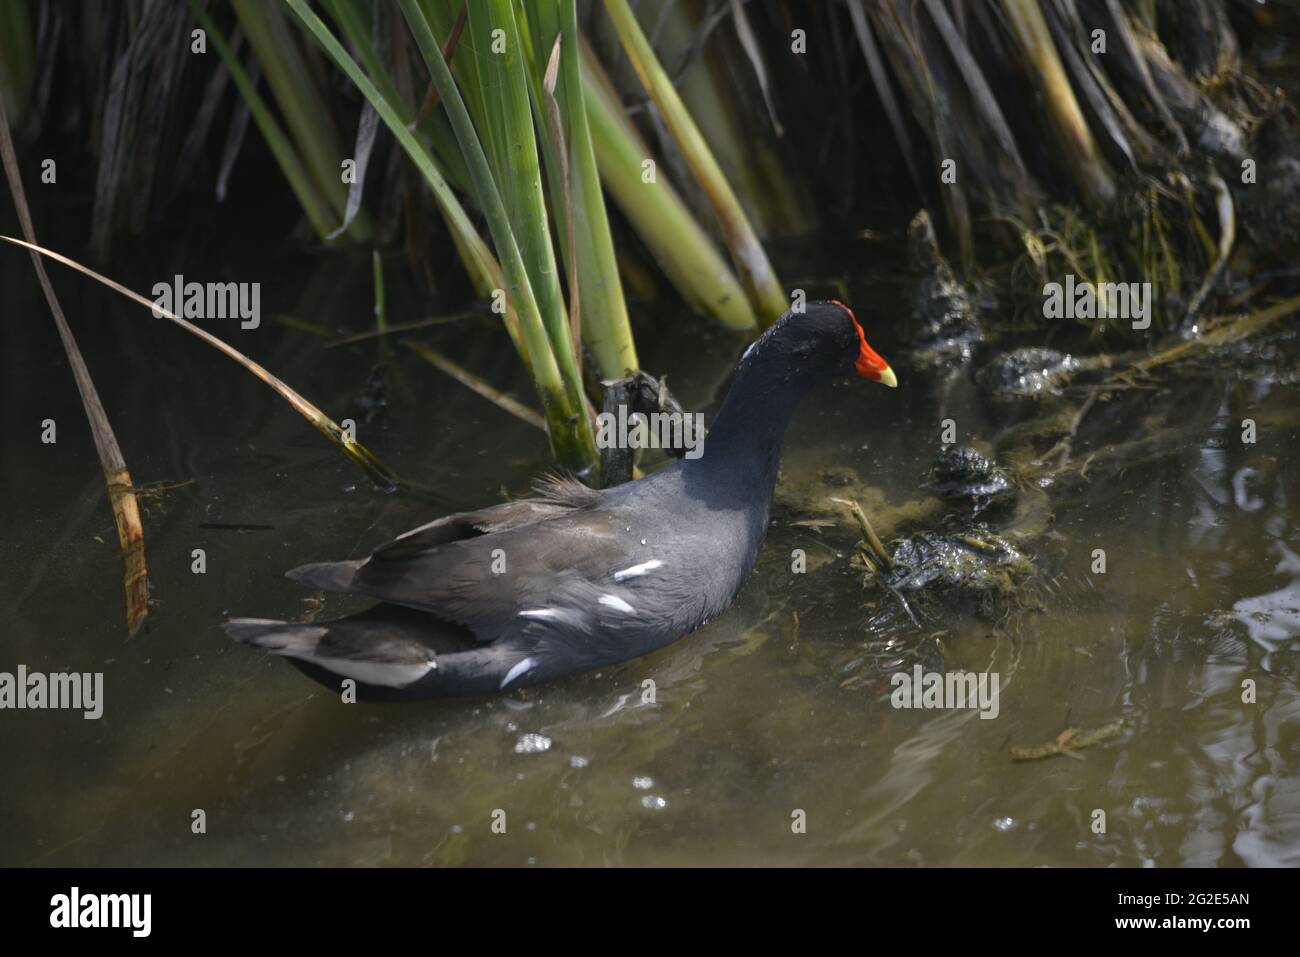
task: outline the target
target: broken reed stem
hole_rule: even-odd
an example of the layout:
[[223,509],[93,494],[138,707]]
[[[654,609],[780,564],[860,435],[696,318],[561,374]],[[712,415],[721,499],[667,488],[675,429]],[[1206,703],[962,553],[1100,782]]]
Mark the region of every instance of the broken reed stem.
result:
[[893,566],[892,559],[872,527],[866,515],[858,503],[854,500],[838,498],[834,498],[830,500],[848,507],[853,516],[858,523],[866,542],[885,570],[892,570]]
[[546,422],[543,416],[512,397],[502,392],[471,372],[430,347],[421,343],[407,342],[405,344],[427,361],[468,388],[490,401],[506,412],[543,431],[547,429]]
[[305,418],[332,441],[380,487],[393,488],[405,484],[381,461],[363,445],[357,442],[326,414],[268,370],[221,339],[183,319],[115,281],[67,257],[41,246],[1,234],[0,240],[12,243],[71,267],[178,325],[231,358],[271,387],[287,401]]
[[[136,634],[148,615],[148,583],[142,522],[129,471],[97,391],[39,255],[32,251],[31,256],[35,270],[64,347],[89,424],[106,482],[124,563],[123,582],[125,594],[128,637]],[[0,153],[22,230],[30,249],[35,249],[35,234],[21,179],[4,102],[0,95]]]

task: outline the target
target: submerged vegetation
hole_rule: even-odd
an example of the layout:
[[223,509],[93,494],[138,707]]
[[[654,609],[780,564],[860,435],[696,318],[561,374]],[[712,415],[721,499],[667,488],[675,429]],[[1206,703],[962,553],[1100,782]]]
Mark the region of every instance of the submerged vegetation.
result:
[[[783,286],[773,250],[796,235],[860,236],[863,221],[901,250],[911,229],[910,314],[890,334],[912,348],[914,366],[970,375],[994,405],[1039,400],[1038,415],[1014,413],[996,444],[1011,451],[1016,481],[1067,479],[1087,467],[1071,454],[1084,421],[1119,394],[1155,389],[1156,377],[1283,326],[1297,310],[1295,209],[1300,191],[1295,62],[1300,16],[1292,9],[1226,0],[860,0],[807,4],[786,0],[682,0],[660,4],[622,0],[454,0],[123,3],[121,17],[94,3],[14,0],[0,5],[0,94],[22,162],[6,170],[27,243],[44,244],[28,222],[19,179],[33,180],[47,141],[88,162],[80,178],[65,160],[61,173],[85,185],[84,254],[107,274],[124,244],[184,220],[185,210],[235,199],[237,164],[290,191],[302,222],[295,238],[342,259],[358,247],[375,263],[376,317],[332,344],[378,338],[384,369],[415,356],[546,434],[558,465],[594,485],[633,475],[631,459],[603,463],[593,424],[609,397],[647,380],[634,332],[652,315],[693,312],[738,345],[816,289],[842,288],[841,264]],[[529,399],[511,395],[426,335],[429,325],[487,313],[496,317],[535,390]],[[174,315],[170,317],[272,386],[382,486],[411,487],[341,425],[231,343]],[[390,280],[400,260],[439,314],[427,322],[396,314],[384,298],[383,249]],[[96,434],[112,438],[84,364],[69,350]],[[1010,489],[1006,474],[993,465],[998,491],[970,492],[981,508]],[[120,451],[104,458],[106,474],[128,475]],[[134,580],[143,579],[142,534],[123,532],[139,555]]]

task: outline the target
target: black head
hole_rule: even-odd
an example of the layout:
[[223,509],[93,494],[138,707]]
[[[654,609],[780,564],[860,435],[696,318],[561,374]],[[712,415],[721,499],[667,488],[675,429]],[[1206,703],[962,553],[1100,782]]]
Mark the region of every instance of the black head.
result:
[[746,354],[744,364],[758,359],[773,369],[796,370],[805,375],[830,377],[854,371],[859,375],[892,387],[898,383],[891,367],[868,344],[861,325],[852,311],[842,303],[832,300],[807,302],[802,310],[790,310],[783,314],[751,348]]
[[774,486],[781,443],[796,405],[806,393],[824,382],[852,372],[890,386],[898,384],[891,368],[867,343],[859,323],[850,308],[836,301],[815,301],[784,313],[745,353],[696,467],[706,474],[725,473],[727,486],[768,502]]

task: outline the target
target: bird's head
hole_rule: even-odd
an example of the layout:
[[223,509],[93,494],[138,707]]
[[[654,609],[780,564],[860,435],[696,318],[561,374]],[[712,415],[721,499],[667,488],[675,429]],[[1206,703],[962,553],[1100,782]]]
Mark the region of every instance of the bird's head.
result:
[[849,307],[835,300],[807,302],[801,311],[788,310],[750,350],[771,356],[774,366],[822,375],[843,375],[851,369],[862,377],[893,387],[897,387],[897,378],[888,363],[869,345],[862,325]]

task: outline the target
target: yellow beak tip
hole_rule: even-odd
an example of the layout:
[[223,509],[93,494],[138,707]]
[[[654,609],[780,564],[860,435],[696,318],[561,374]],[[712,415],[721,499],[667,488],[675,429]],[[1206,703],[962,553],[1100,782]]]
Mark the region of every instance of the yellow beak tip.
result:
[[898,388],[898,382],[897,378],[891,367],[887,366],[880,374],[879,381],[884,385],[891,388]]

